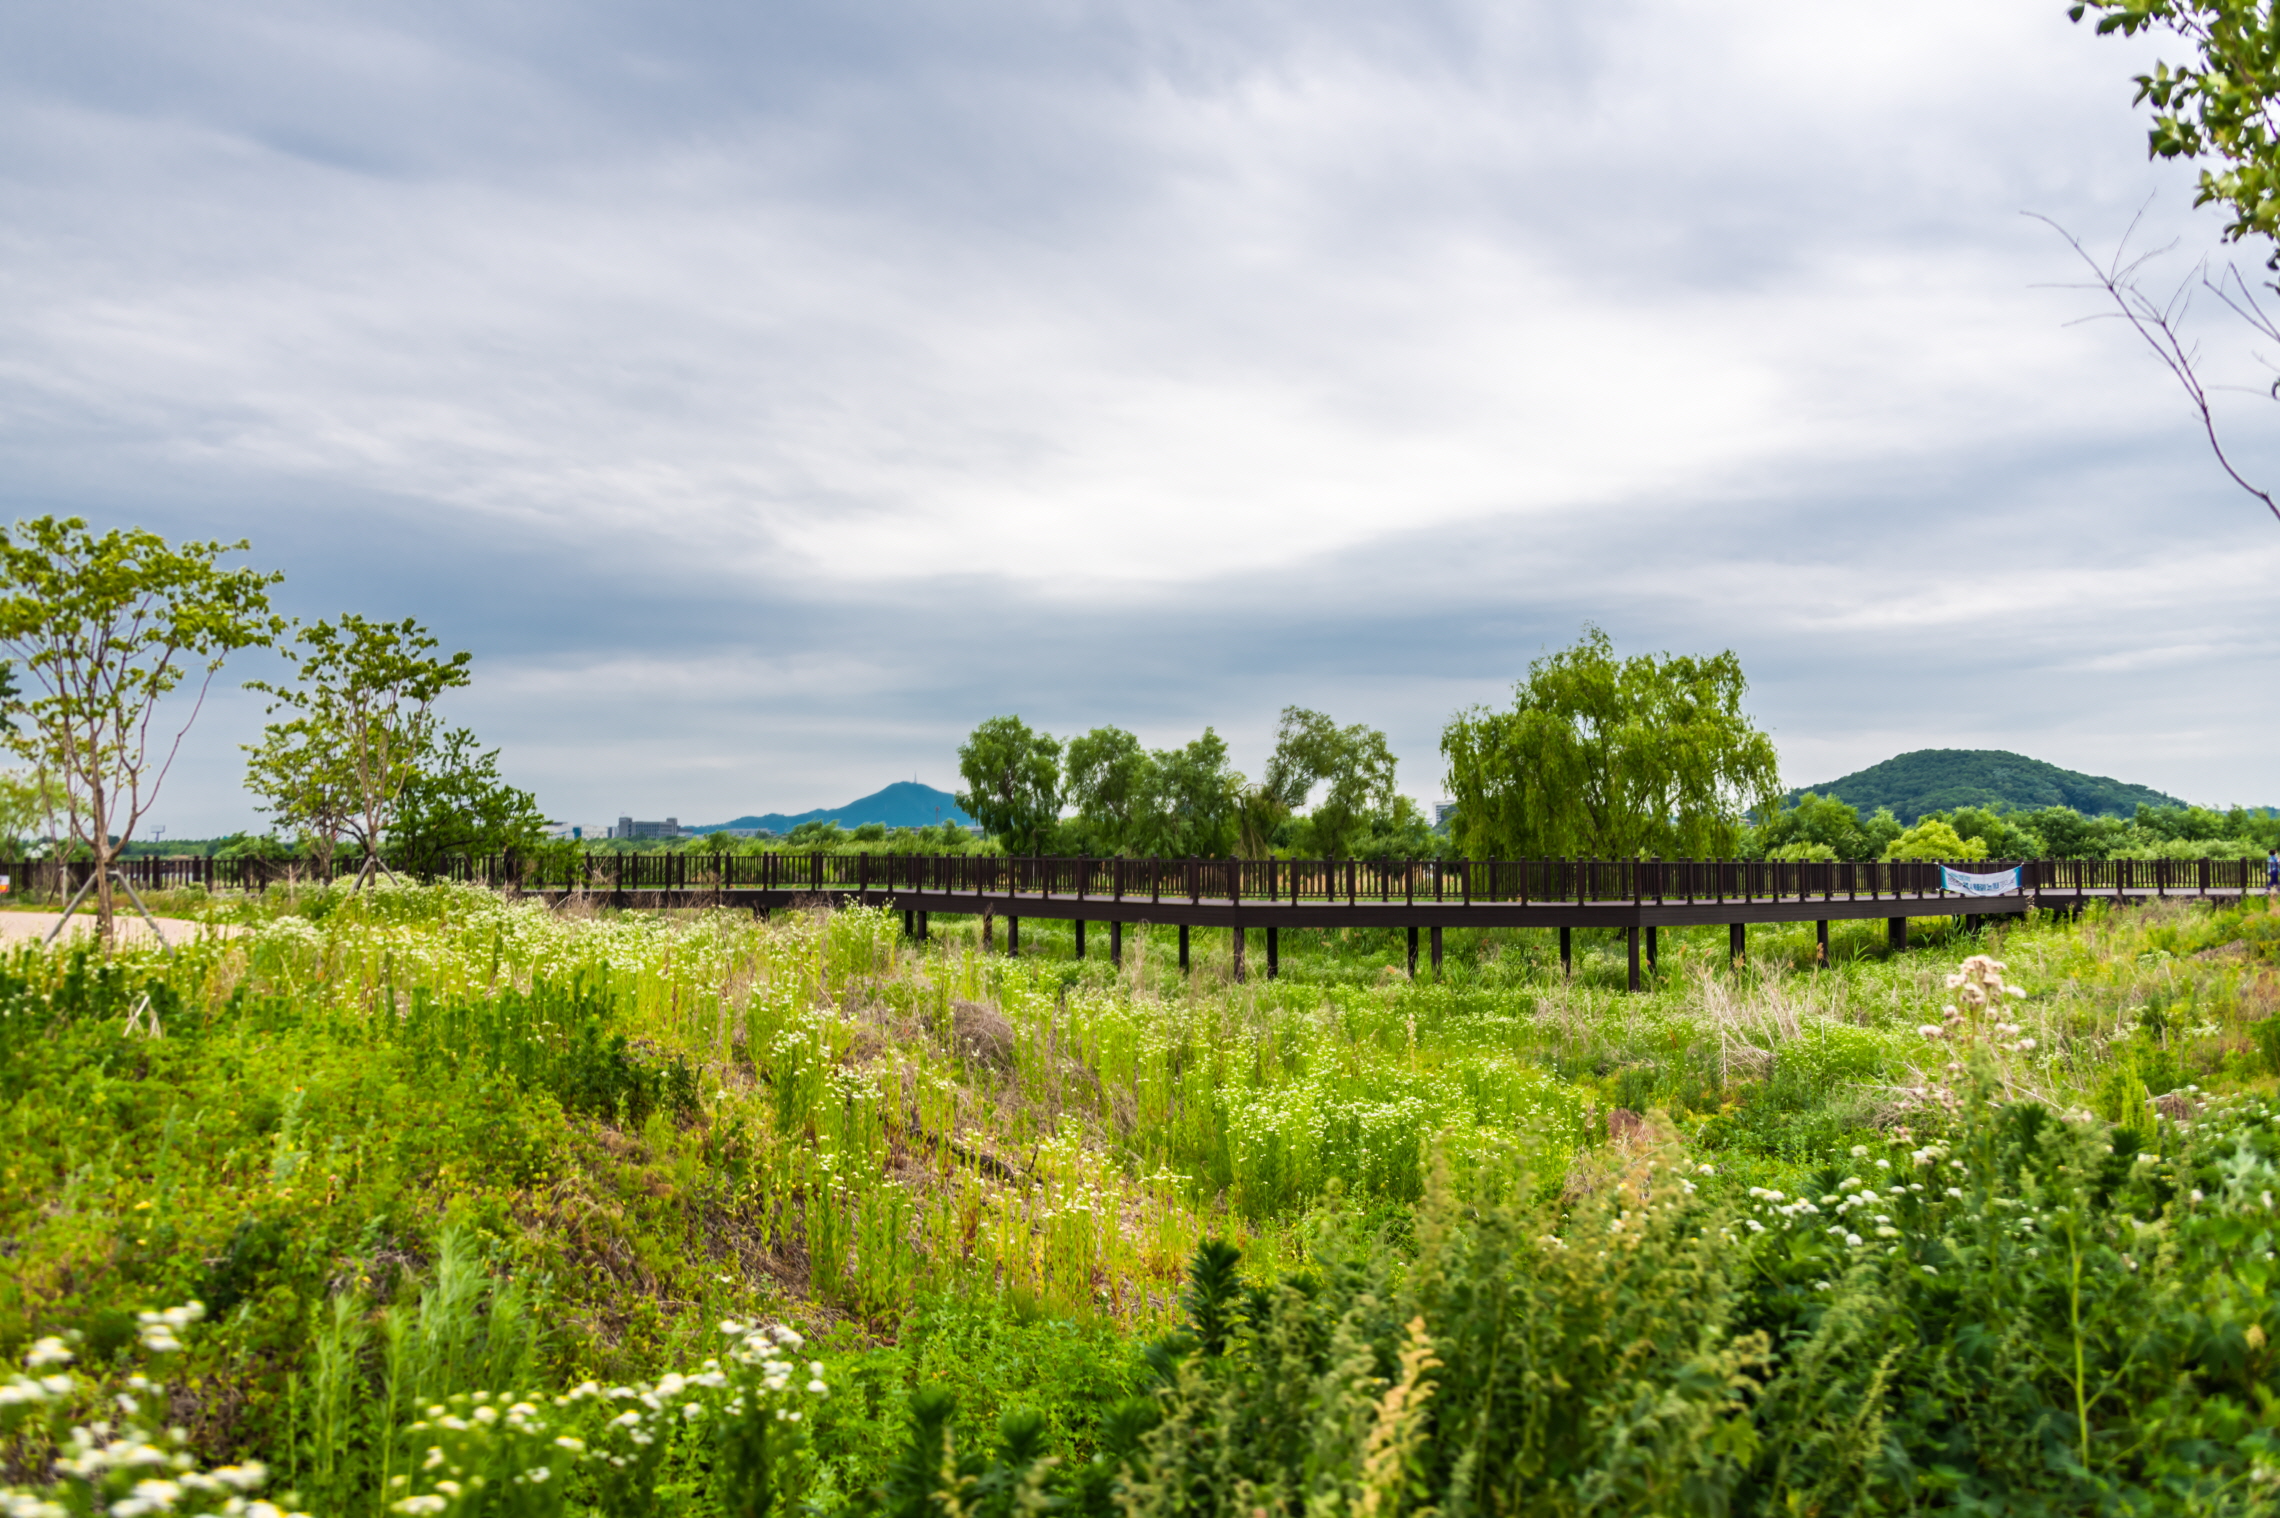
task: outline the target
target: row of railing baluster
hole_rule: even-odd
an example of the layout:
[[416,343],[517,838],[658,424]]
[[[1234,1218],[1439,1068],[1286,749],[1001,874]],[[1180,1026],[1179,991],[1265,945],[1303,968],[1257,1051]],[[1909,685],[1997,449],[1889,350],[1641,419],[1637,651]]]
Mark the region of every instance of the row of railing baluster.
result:
[[[901,891],[974,896],[1053,896],[1144,901],[1495,903],[1848,900],[1943,894],[1942,864],[1928,861],[1612,860],[1442,860],[1086,858],[870,853],[675,853],[454,856],[436,872],[445,878],[526,889],[637,891],[761,890],[828,893]],[[2250,859],[1959,862],[1946,867],[1982,876],[2018,868],[2022,890],[2073,894],[2227,895],[2263,888],[2264,861]],[[314,877],[309,862],[184,857],[121,860],[120,871],[139,889],[253,890]],[[92,866],[48,861],[0,865],[18,892],[77,889]],[[353,874],[362,860],[346,852],[334,860],[334,874]]]

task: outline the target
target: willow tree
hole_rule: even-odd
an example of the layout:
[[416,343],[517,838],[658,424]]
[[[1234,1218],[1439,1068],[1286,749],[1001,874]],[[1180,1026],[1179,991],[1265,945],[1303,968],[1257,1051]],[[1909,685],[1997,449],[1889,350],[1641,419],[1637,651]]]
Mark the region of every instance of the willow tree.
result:
[[1239,841],[1244,778],[1230,768],[1227,744],[1208,726],[1202,735],[1181,748],[1147,751],[1136,736],[1118,728],[1100,728],[1069,742],[1066,753],[1064,798],[1077,809],[1075,836],[1085,847],[1120,853],[1219,856]]
[[1009,854],[1040,854],[1057,824],[1061,798],[1061,743],[1049,734],[1033,731],[1015,714],[982,721],[958,751],[961,776],[967,787],[956,795],[956,804],[991,836],[1000,839]]
[[1065,800],[1075,807],[1088,847],[1112,853],[1128,852],[1145,833],[1158,779],[1155,763],[1136,735],[1120,728],[1102,727],[1068,741],[1065,760]]
[[1319,785],[1323,790],[1308,816],[1313,850],[1327,857],[1344,856],[1372,819],[1389,815],[1395,804],[1396,761],[1385,733],[1360,723],[1341,728],[1321,712],[1293,706],[1282,710],[1276,741],[1260,791],[1288,813],[1303,807]]
[[1746,811],[1775,802],[1780,792],[1775,746],[1741,711],[1747,681],[1731,650],[1709,658],[1670,655],[1618,658],[1606,633],[1589,626],[1578,645],[1533,662],[1508,711],[1475,708],[1453,717],[1442,737],[1457,845],[1471,857],[1713,857],[1732,853],[1740,842]]
[[1239,804],[1245,778],[1231,767],[1228,745],[1208,725],[1200,736],[1180,748],[1156,750],[1150,754],[1156,783],[1144,845],[1151,853],[1192,857],[1221,857],[1232,851],[1239,841]]

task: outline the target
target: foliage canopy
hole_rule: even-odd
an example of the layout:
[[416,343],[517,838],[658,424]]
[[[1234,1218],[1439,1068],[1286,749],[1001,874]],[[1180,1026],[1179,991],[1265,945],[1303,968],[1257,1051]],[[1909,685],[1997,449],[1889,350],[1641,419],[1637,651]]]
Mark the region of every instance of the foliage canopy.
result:
[[397,863],[424,875],[435,875],[448,857],[462,854],[475,856],[532,850],[542,843],[547,822],[532,793],[510,785],[498,771],[499,750],[481,751],[472,730],[456,727],[440,735],[399,791],[388,836],[389,852]]
[[1067,799],[1090,826],[1092,846],[1109,853],[1137,847],[1146,837],[1156,787],[1157,767],[1136,736],[1118,727],[1101,727],[1069,741],[1066,758]]
[[1453,718],[1442,737],[1460,851],[1474,857],[1708,857],[1730,854],[1741,844],[1747,811],[1771,808],[1780,791],[1775,746],[1740,710],[1746,682],[1731,650],[1707,659],[1670,655],[1618,658],[1606,633],[1589,626],[1578,645],[1533,662],[1509,712],[1476,707]]
[[1060,763],[1062,745],[1047,733],[1033,732],[1017,714],[990,718],[979,725],[959,751],[960,774],[967,786],[957,796],[957,805],[993,835],[1003,838],[1009,853],[1041,854],[1058,818],[1061,796]]
[[2078,772],[2012,752],[1996,750],[1926,749],[1904,753],[1812,789],[1820,795],[1839,799],[1867,812],[1888,807],[1902,825],[1911,824],[1928,813],[1968,806],[2007,810],[2061,806],[2092,816],[2128,816],[2140,806],[2182,807],[2180,799],[2146,786]]
[[300,676],[296,683],[249,682],[249,687],[272,696],[271,710],[297,714],[265,728],[262,744],[249,749],[248,783],[276,819],[310,837],[327,872],[334,845],[344,832],[361,844],[365,863],[359,881],[378,864],[382,836],[397,821],[400,799],[431,759],[439,729],[434,703],[445,691],[469,684],[469,651],[437,657],[438,640],[412,618],[390,623],[345,613],[336,622],[320,621],[307,628],[287,655]]
[[1341,728],[1323,713],[1294,706],[1283,710],[1274,749],[1261,788],[1265,795],[1291,812],[1303,807],[1318,785],[1325,789],[1309,815],[1311,827],[1310,851],[1328,857],[1344,856],[1372,817],[1385,815],[1394,809],[1396,761],[1384,732],[1359,723]]
[[2150,72],[2136,76],[2136,103],[2152,105],[2155,119],[2149,133],[2150,156],[2173,159],[2215,159],[2221,167],[2201,169],[2196,205],[2217,204],[2228,214],[2227,238],[2280,238],[2280,119],[2273,106],[2280,87],[2280,7],[2267,0],[2075,0],[2068,13],[2076,21],[2095,13],[2097,33],[2130,36],[2162,30],[2185,41],[2190,55],[2184,63],[2157,62]]
[[[284,625],[269,609],[268,590],[282,575],[219,565],[220,557],[250,545],[206,540],[175,545],[141,528],[94,533],[81,518],[43,516],[0,533],[0,644],[16,656],[34,691],[22,707],[23,725],[7,739],[59,793],[73,841],[93,855],[98,929],[107,947],[115,940],[111,866],[154,800],[225,654],[271,641]],[[194,672],[200,676],[196,696],[171,738],[154,729],[160,703]]]

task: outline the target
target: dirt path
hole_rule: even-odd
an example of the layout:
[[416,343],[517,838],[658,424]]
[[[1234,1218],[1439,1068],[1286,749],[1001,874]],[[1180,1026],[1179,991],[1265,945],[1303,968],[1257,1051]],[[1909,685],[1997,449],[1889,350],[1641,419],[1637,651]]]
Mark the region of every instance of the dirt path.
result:
[[[0,946],[11,947],[26,940],[44,939],[60,920],[58,912],[0,911]],[[181,944],[207,932],[228,936],[239,930],[233,925],[208,925],[186,920],[162,917],[157,918],[168,942]],[[119,940],[122,945],[144,945],[152,941],[149,926],[139,915],[129,912],[118,918]],[[58,942],[91,937],[96,927],[93,913],[84,909],[74,914]]]

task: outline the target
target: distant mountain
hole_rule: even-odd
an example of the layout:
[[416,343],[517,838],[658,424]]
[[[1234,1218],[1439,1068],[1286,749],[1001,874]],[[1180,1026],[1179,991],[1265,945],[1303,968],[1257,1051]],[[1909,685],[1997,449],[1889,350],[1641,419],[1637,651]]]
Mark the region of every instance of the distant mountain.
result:
[[953,794],[917,782],[896,782],[877,792],[838,808],[822,808],[798,814],[769,814],[741,817],[726,823],[691,826],[685,832],[706,833],[728,829],[764,829],[782,834],[806,822],[836,822],[845,829],[876,821],[890,827],[931,827],[948,820],[965,826],[972,820],[957,808]]
[[1806,790],[1840,798],[1866,815],[1886,806],[1904,823],[1914,824],[1924,813],[1973,806],[2031,809],[2063,804],[2087,815],[2129,816],[2139,805],[2184,806],[2184,801],[2151,788],[2076,772],[2007,751],[1929,749],[1903,754],[1832,782],[1805,787],[1789,793],[1792,801]]

